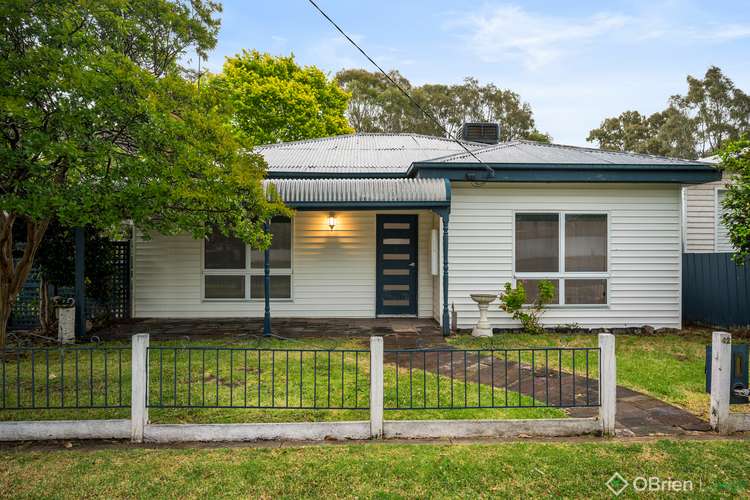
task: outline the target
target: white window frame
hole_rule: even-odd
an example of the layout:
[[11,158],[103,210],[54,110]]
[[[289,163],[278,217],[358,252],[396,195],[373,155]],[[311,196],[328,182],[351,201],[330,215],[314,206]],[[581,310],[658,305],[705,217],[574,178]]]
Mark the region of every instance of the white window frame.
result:
[[[558,304],[548,304],[547,308],[610,308],[610,287],[611,277],[610,266],[611,244],[611,215],[609,211],[586,210],[566,210],[520,209],[512,211],[512,262],[513,286],[516,287],[519,280],[534,279],[539,280],[543,279],[558,280]],[[558,214],[558,272],[516,272],[516,218],[517,214]],[[606,215],[607,244],[606,261],[606,272],[565,272],[565,215]],[[604,279],[606,283],[606,302],[602,304],[565,304],[565,279]]]
[[[264,268],[252,268],[252,249],[249,245],[245,245],[245,269],[205,269],[205,241],[201,241],[201,300],[204,302],[260,302],[264,301],[264,297],[251,297],[251,277],[256,276],[264,276]],[[245,298],[206,298],[205,293],[205,277],[209,275],[242,275],[245,279]],[[294,263],[295,231],[295,225],[294,218],[290,218],[291,243],[290,256],[291,268],[276,269],[270,268],[270,276],[281,275],[290,277],[290,297],[282,298],[271,298],[270,300],[274,302],[294,302],[294,275],[293,271]]]

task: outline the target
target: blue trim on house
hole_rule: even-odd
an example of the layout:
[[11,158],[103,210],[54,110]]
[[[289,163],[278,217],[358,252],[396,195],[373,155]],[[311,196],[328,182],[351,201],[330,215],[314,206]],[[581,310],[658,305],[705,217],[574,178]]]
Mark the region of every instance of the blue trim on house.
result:
[[[301,172],[268,172],[268,179],[283,178],[316,179],[331,178],[341,179],[388,178],[439,178],[462,181],[515,182],[580,182],[655,183],[669,183],[696,184],[720,180],[721,172],[709,165],[693,164],[679,165],[649,164],[560,164],[538,163],[513,164],[505,163],[464,163],[414,162],[405,173],[393,172],[325,172],[321,173]],[[495,173],[494,177],[487,172],[488,167]]]
[[[264,250],[264,312],[263,335],[265,337],[271,337],[271,325],[270,302],[270,246]],[[264,224],[264,230],[266,233],[270,233],[270,224],[267,220]]]
[[[571,164],[557,165],[544,163],[532,164],[456,163],[414,162],[407,172],[407,177],[428,178],[442,178],[461,181],[516,182],[590,182],[594,183],[607,182],[630,183],[668,183],[695,184],[715,181],[721,179],[721,172],[711,166],[698,164],[678,165],[643,164],[629,165],[584,164]],[[488,176],[485,169],[489,166],[495,171],[494,177]]]

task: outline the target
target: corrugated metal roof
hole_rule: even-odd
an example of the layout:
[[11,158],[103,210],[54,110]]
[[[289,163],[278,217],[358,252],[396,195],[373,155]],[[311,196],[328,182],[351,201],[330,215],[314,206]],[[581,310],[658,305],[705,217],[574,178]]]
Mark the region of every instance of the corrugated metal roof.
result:
[[[477,163],[475,159],[453,140],[417,134],[355,134],[260,146],[254,150],[265,157],[270,177],[324,176],[337,177],[357,176],[402,177],[407,173],[412,163]],[[636,153],[606,151],[590,148],[549,144],[519,140],[492,145],[468,142],[462,142],[484,163],[490,164],[571,165],[649,165],[670,167],[689,166],[705,166],[705,163]]]
[[360,205],[390,203],[437,205],[449,202],[450,194],[446,182],[442,179],[366,179],[270,179],[264,181],[264,189],[272,184],[284,202],[292,206],[303,204],[326,203]]
[[[413,162],[431,159],[466,151],[453,140],[417,134],[354,134],[260,146],[254,149],[266,159],[270,175],[280,172],[300,174],[322,174],[371,173],[401,175],[405,173]],[[487,146],[485,144],[463,142],[465,146],[472,150],[477,150]]]
[[[589,148],[541,143],[530,141],[513,141],[487,147],[474,153],[482,163],[495,164],[535,164],[630,165],[673,165],[677,166],[694,165],[706,165],[699,162],[651,155],[626,152],[615,152]],[[435,158],[426,161],[432,163],[476,163],[477,159],[466,153],[459,153],[439,158]]]

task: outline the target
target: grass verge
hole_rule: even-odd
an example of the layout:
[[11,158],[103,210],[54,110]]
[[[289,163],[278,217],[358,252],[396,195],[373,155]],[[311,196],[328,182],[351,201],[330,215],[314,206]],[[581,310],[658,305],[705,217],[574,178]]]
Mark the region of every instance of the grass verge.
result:
[[[690,481],[689,495],[708,498],[745,496],[750,493],[747,464],[750,460],[750,443],[741,441],[665,441],[628,444],[614,442],[592,443],[519,443],[448,445],[381,444],[270,448],[188,449],[131,449],[36,451],[2,451],[0,457],[4,465],[0,473],[0,489],[16,498],[60,497],[113,498],[175,498],[251,497],[256,498],[345,497],[370,498],[537,497],[612,498],[604,483],[617,471],[631,483],[637,476]],[[631,486],[621,495],[626,498],[663,496],[665,492],[635,493]]]

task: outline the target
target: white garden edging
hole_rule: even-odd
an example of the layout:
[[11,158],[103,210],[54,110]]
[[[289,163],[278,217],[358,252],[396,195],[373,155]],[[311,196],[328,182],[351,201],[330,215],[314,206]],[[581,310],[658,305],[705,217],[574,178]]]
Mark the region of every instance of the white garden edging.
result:
[[77,420],[55,421],[24,421],[0,422],[0,441],[48,440],[67,439],[126,439],[130,437],[130,419],[113,419],[111,420]]
[[448,438],[503,437],[517,437],[521,436],[538,437],[560,437],[599,433],[602,425],[597,417],[589,418],[549,419],[471,420],[424,420],[384,421],[384,438],[406,438],[415,439]]
[[370,439],[370,421],[336,422],[273,423],[235,424],[150,424],[145,427],[144,441],[151,442],[196,442],[219,441],[249,441],[268,440],[319,441],[329,439],[339,440]]

